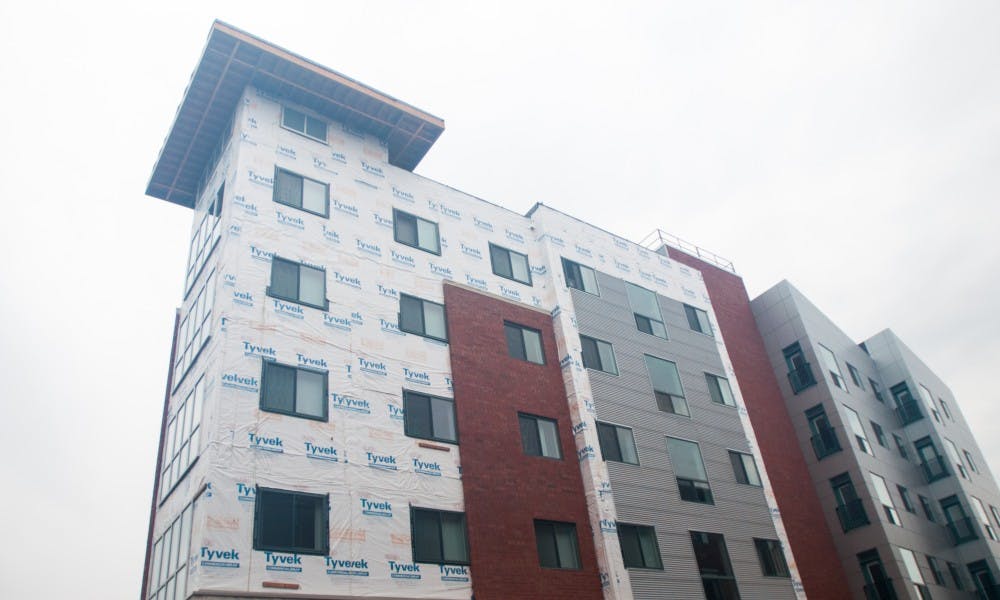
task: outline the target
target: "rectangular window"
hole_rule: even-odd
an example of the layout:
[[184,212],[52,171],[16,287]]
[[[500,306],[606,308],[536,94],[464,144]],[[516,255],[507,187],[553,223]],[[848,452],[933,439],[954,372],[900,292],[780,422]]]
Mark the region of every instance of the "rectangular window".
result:
[[404,419],[404,431],[407,436],[416,438],[425,439],[448,443],[458,443],[454,404],[454,400],[410,391],[403,389]]
[[558,459],[562,458],[556,421],[551,419],[519,413],[518,418],[523,450],[526,455]]
[[894,441],[897,447],[899,453],[902,458],[908,460],[908,452],[904,441],[898,434],[893,434]]
[[711,336],[714,334],[706,311],[686,304],[685,303],[684,307],[690,329],[694,331],[702,333]]
[[905,509],[906,510],[911,513],[916,513],[915,507],[910,496],[907,488],[901,485],[897,485],[897,490],[899,494]]
[[952,462],[953,466],[957,469],[962,478],[969,479],[969,476],[960,456],[956,445],[949,438],[943,438],[946,453]]
[[924,581],[915,557],[913,552],[905,548],[898,548],[903,562],[908,579],[916,584],[923,584]]
[[728,379],[707,373],[705,373],[707,383],[711,398],[714,403],[730,406],[735,406],[735,401]]
[[672,362],[648,355],[644,355],[646,367],[649,375],[658,409],[665,412],[686,416],[690,416],[690,414],[676,364]]
[[277,203],[295,208],[324,217],[329,217],[329,190],[327,184],[291,172],[280,168],[276,168],[273,195],[273,200]]
[[160,481],[161,500],[167,497],[197,458],[200,450],[200,433],[201,409],[204,399],[204,376],[196,384],[181,404],[174,412],[165,431],[163,458],[164,458]]
[[936,516],[931,503],[927,497],[918,494],[918,498],[924,513],[927,519],[932,522],[937,522]]
[[400,294],[400,311],[398,317],[399,329],[405,332],[447,342],[448,340],[444,305],[405,294]]
[[793,393],[796,394],[816,384],[816,380],[812,372],[810,363],[807,362],[804,354],[801,349],[800,344],[797,342],[783,349],[783,353],[789,373],[787,374]]
[[190,308],[181,321],[177,331],[176,357],[174,367],[174,389],[176,390],[211,338],[212,334],[211,320],[213,312],[215,288],[215,271],[206,278],[206,282],[192,302]]
[[282,364],[269,360],[264,360],[263,365],[260,392],[260,410],[324,421],[328,418],[327,404],[328,372]]
[[914,446],[916,450],[917,456],[921,464],[921,468],[928,483],[947,477],[950,473],[947,468],[945,459],[940,456],[933,441],[930,437],[924,437],[914,442]]
[[952,579],[954,583],[956,589],[961,591],[965,589],[964,585],[964,581],[960,571],[957,565],[951,562],[946,562],[947,566]]
[[844,473],[831,479],[830,481],[837,504],[836,511],[844,532],[866,525],[870,523],[862,502],[857,493],[849,474]]
[[936,585],[942,586],[946,586],[946,583],[943,572],[936,558],[929,555],[927,555],[927,562],[930,569]]
[[562,265],[567,286],[579,290],[596,295],[600,295],[595,271],[591,268],[569,260],[562,257]]
[[874,473],[870,473],[871,478],[878,500],[883,506],[885,514],[889,522],[895,525],[901,526],[901,521],[897,511],[894,506],[888,487],[884,478]]
[[986,532],[990,540],[995,541],[999,541],[996,532],[992,526],[984,506],[981,500],[974,496],[970,496],[973,509],[982,527]]
[[617,530],[625,568],[663,569],[654,527],[617,523]]
[[931,393],[923,384],[917,385],[922,400],[929,413],[933,416],[936,422],[940,423],[941,421],[940,416]]
[[835,385],[845,391],[847,391],[847,387],[834,354],[833,352],[821,344],[819,344],[819,354],[822,361],[826,367],[829,374],[833,380]]
[[639,464],[633,433],[630,428],[605,423],[597,422],[599,443],[604,460],[627,463],[637,465]]
[[874,456],[872,449],[868,440],[857,412],[845,405],[844,408],[846,412],[848,422],[854,434],[858,446],[861,451]]
[[599,370],[614,375],[618,375],[618,371],[612,345],[605,341],[581,335],[580,337],[582,349],[582,360],[584,368]]
[[545,364],[541,336],[541,331],[512,323],[504,322],[504,330],[509,356],[537,364]]
[[780,542],[776,540],[762,539],[755,538],[754,543],[760,562],[763,575],[771,577],[783,577],[788,578],[790,575],[784,556]]
[[884,397],[879,383],[870,378],[869,379],[869,383],[877,401],[884,404]]
[[154,543],[148,579],[148,596],[150,600],[168,597],[186,598],[187,567],[189,557],[193,515],[196,501],[192,501]]
[[978,472],[976,465],[971,455],[968,451],[963,449],[962,452],[967,463],[969,467],[972,472]]
[[575,523],[535,520],[534,525],[540,566],[547,568],[570,569],[581,569]]
[[199,275],[205,267],[221,236],[219,225],[221,210],[226,184],[222,183],[208,206],[199,206],[195,212],[195,220],[201,215],[201,220],[193,233],[189,248],[189,255],[185,283],[185,298],[192,289]]
[[489,248],[493,273],[502,277],[516,281],[531,286],[532,282],[531,271],[527,255],[490,243]]
[[855,386],[862,390],[865,390],[863,383],[862,377],[858,371],[854,366],[849,363],[844,362],[847,365],[850,376]]
[[991,504],[989,507],[995,523],[1000,527],[1000,513],[996,507]]
[[438,224],[394,208],[393,213],[394,241],[437,255],[441,254]]
[[699,446],[696,442],[670,437],[666,437],[668,453],[678,484],[681,499],[687,501],[714,504],[713,497]]
[[740,596],[723,535],[714,533],[691,531],[690,533],[695,555],[702,581],[705,595],[708,600],[739,600]]
[[842,449],[834,427],[832,427],[822,405],[816,405],[805,412],[811,435],[810,440],[818,461],[830,455],[841,451]]
[[625,281],[626,292],[629,302],[634,314],[634,318],[639,331],[662,338],[667,340],[667,334],[661,313],[656,294],[648,289],[630,283]]
[[733,451],[729,451],[729,456],[733,467],[736,480],[738,483],[760,487],[762,485],[759,474],[757,470],[753,456],[749,454]]
[[327,311],[329,305],[326,295],[326,273],[324,269],[273,256],[272,261],[270,284],[267,289],[267,295],[279,299],[294,302]]
[[254,550],[320,555],[326,555],[329,550],[329,499],[327,495],[314,494],[266,488],[258,486],[255,498],[253,541]]
[[282,112],[282,127],[296,132],[323,143],[327,143],[327,123],[324,121],[288,107],[284,105]]
[[467,541],[465,513],[446,511],[410,507],[413,562],[422,563],[469,565],[469,553]]
[[876,437],[878,444],[884,448],[888,448],[887,441],[884,431],[880,425],[874,421],[870,421],[870,424]]
[[924,418],[924,416],[919,407],[918,403],[914,400],[905,381],[891,387],[890,392],[896,405],[896,412],[902,426],[904,426]]
[[948,419],[954,421],[954,419],[946,402],[941,398],[939,398],[938,401],[940,405],[943,412]]

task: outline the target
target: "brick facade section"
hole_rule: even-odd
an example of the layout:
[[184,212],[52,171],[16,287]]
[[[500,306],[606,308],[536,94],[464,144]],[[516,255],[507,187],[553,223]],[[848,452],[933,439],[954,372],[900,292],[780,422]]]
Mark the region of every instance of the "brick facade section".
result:
[[701,271],[730,356],[778,505],[804,589],[810,599],[838,600],[853,597],[831,534],[802,452],[788,452],[789,448],[797,447],[797,438],[783,398],[750,307],[749,298],[741,277],[668,246],[668,257]]
[[[444,290],[467,522],[474,600],[601,600],[602,593],[582,481],[571,433],[571,423],[550,315],[482,293],[446,283]],[[534,519],[576,523],[582,570],[540,568],[534,531]],[[518,411],[557,420],[563,459],[559,460],[525,455],[521,446]],[[546,365],[538,365],[509,357],[504,334],[504,320],[541,330]]]

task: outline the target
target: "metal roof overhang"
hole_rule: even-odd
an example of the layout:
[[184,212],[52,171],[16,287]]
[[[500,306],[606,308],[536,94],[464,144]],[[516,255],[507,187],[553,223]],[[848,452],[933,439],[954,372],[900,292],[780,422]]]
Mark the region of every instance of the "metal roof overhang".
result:
[[215,21],[212,26],[205,49],[182,99],[173,124],[158,158],[146,190],[147,195],[192,208],[205,165],[219,141],[246,86],[253,85],[275,96],[305,107],[321,115],[377,137],[387,143],[389,164],[412,171],[444,130],[443,120],[383,93],[220,21]]

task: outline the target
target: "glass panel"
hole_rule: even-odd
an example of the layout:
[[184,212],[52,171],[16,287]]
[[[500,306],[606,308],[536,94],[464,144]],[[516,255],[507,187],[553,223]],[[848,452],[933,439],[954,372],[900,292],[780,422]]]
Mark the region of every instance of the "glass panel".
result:
[[538,422],[536,418],[519,415],[519,425],[522,442],[522,448],[525,454],[532,456],[538,456],[542,455],[542,451],[538,429]]
[[397,241],[412,246],[417,246],[417,219],[411,215],[396,211],[394,215],[395,236]]
[[294,412],[294,393],[296,378],[296,369],[274,363],[264,362],[263,388],[261,402],[262,408]]
[[598,294],[598,286],[595,272],[591,268],[580,266],[580,273],[582,278],[584,291],[595,294]]
[[425,329],[427,335],[442,339],[446,339],[447,336],[446,331],[445,314],[443,305],[429,302],[423,302],[423,314]]
[[539,435],[541,446],[541,454],[546,457],[559,458],[561,455],[559,448],[559,444],[557,428],[555,422],[542,419],[537,421]]
[[637,528],[633,526],[619,524],[618,529],[618,534],[625,567],[643,567],[642,553]]
[[275,189],[275,201],[284,204],[296,207],[302,207],[303,178],[279,169],[276,174]]
[[318,549],[315,524],[318,517],[317,498],[297,495],[294,497],[294,547],[304,549]]
[[638,459],[632,431],[628,428],[616,428],[619,445],[623,462],[634,464],[638,464]]
[[297,264],[282,260],[277,259],[273,259],[271,272],[270,293],[276,296],[289,299],[296,299],[298,296],[298,285],[299,267]]
[[586,337],[581,336],[582,355],[583,365],[586,368],[600,369],[600,356],[596,340]]
[[510,255],[508,251],[500,247],[491,245],[490,251],[492,266],[494,273],[506,277],[511,278],[513,274],[510,261]]
[[255,528],[260,546],[272,548],[288,548],[294,546],[293,517],[293,495],[289,494],[266,490],[259,490],[256,497],[258,522]]
[[621,451],[619,447],[617,435],[614,426],[602,423],[597,424],[598,430],[599,442],[604,460],[621,461],[622,457]]
[[866,435],[859,417],[856,411],[845,406],[845,408],[848,420],[853,432],[860,437],[866,439]]
[[417,236],[419,240],[419,246],[424,249],[436,253],[440,253],[438,225],[435,223],[421,219],[417,219],[416,223],[417,229]]
[[900,554],[908,575],[908,578],[915,583],[922,584],[924,583],[922,576],[915,557],[912,551],[904,548],[899,548]]
[[698,445],[694,442],[668,437],[667,442],[668,452],[677,477],[704,481],[708,480]]
[[424,333],[424,317],[423,302],[419,299],[404,295],[400,297],[400,308],[399,325],[402,330],[409,332],[420,333]]
[[457,439],[455,428],[454,407],[453,402],[443,399],[435,398],[431,398],[433,433],[436,438],[453,441]]
[[684,393],[677,368],[675,363],[648,355],[644,355],[646,364],[654,390],[660,391],[675,396],[683,397]]
[[305,179],[303,185],[303,190],[302,207],[307,210],[321,214],[325,214],[327,210],[327,188],[324,184],[311,180]]
[[559,567],[558,555],[556,545],[554,527],[551,523],[536,522],[535,527],[536,541],[540,564],[542,567],[555,568]]
[[885,481],[882,477],[873,473],[870,473],[876,493],[881,503],[886,506],[892,507],[894,505]]
[[297,131],[304,132],[305,130],[305,124],[306,118],[304,114],[298,111],[286,107],[283,111],[283,124],[284,126]]
[[561,524],[556,527],[556,544],[559,557],[560,567],[565,568],[575,569],[579,568],[579,561],[575,528],[573,525]]
[[468,562],[468,551],[466,545],[466,539],[463,514],[441,513],[441,533],[443,552],[443,560],[446,562]]
[[165,600],[174,600],[175,589],[176,579],[171,579],[165,588],[165,592],[164,596]]
[[174,549],[173,534],[175,529],[172,524],[163,537],[163,555],[160,572],[160,579],[161,583],[167,580],[172,573],[171,568],[174,562]]
[[326,123],[320,120],[309,117],[306,122],[306,133],[312,137],[325,142],[327,138],[327,128]]
[[667,337],[666,330],[664,324],[658,321],[649,321],[650,329],[651,329],[650,333],[658,337],[665,338]]
[[177,568],[185,566],[189,553],[189,546],[192,524],[193,506],[188,504],[181,517],[180,522],[180,541],[179,545],[180,551],[178,555]]
[[186,600],[186,590],[187,568],[180,570],[176,577],[176,587],[175,600]]
[[597,344],[600,357],[601,369],[606,372],[617,374],[618,372],[612,345],[606,342],[599,341]]
[[633,284],[626,282],[626,289],[629,302],[633,312],[640,314],[656,321],[662,321],[662,317],[660,312],[655,293],[651,291]]
[[431,438],[433,433],[430,400],[428,396],[412,393],[406,393],[404,396],[404,413],[406,433],[411,436],[426,438]]
[[519,281],[526,283],[530,281],[530,271],[527,257],[513,252],[511,252],[510,256],[513,278]]
[[699,570],[702,575],[712,575],[728,577],[732,574],[723,536],[719,534],[698,532],[692,531],[691,535]]
[[522,329],[505,323],[504,331],[507,343],[509,356],[522,360],[526,360],[523,338]]
[[299,299],[303,302],[318,306],[325,306],[326,302],[325,291],[325,271],[303,265],[300,268],[300,278]]
[[318,417],[324,417],[325,399],[325,386],[326,374],[309,371],[297,370],[296,401],[295,409],[297,413]]
[[651,527],[637,527],[639,540],[642,551],[645,566],[649,568],[662,568],[662,563],[660,557],[654,529]]
[[152,592],[159,588],[160,580],[160,571],[162,555],[162,538],[157,540],[154,546],[153,559],[150,570],[149,583],[149,590]]
[[441,535],[438,514],[429,511],[413,510],[413,534],[414,560],[418,562],[438,562],[442,561],[441,542]]
[[824,363],[830,371],[837,375],[842,376],[836,359],[832,351],[822,345],[819,345],[819,354]]
[[740,456],[747,478],[749,485],[760,486],[762,485],[753,457],[750,455],[744,454],[740,454]]
[[541,338],[540,333],[534,330],[524,329],[523,332],[526,357],[528,361],[538,364],[544,364]]

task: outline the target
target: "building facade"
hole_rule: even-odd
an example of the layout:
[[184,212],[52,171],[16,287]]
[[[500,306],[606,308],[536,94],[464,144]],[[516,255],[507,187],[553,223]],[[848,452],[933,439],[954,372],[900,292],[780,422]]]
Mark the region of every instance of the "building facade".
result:
[[[540,203],[523,216],[412,172],[445,127],[439,118],[225,24],[216,22],[147,187],[147,194],[193,209],[192,236],[168,377],[142,593],[142,599],[217,598],[677,598],[841,598],[862,592],[858,572],[835,519],[817,520],[820,511],[834,511],[811,456],[788,452],[787,439],[802,430],[777,370],[751,368],[774,362],[770,335],[758,333],[742,281],[729,270],[682,252],[660,237],[638,245]],[[902,345],[873,338],[868,350],[883,359],[886,384],[913,368],[958,418],[948,438],[971,453],[978,470],[954,491],[970,532],[982,533],[969,493],[996,509],[995,486],[951,398]],[[872,541],[888,577],[902,582],[884,544],[924,551],[915,541]],[[940,555],[964,569],[981,543],[965,541],[966,555]],[[863,498],[859,470],[846,466]],[[946,439],[927,433],[942,453]],[[946,503],[941,516],[960,514]]]

